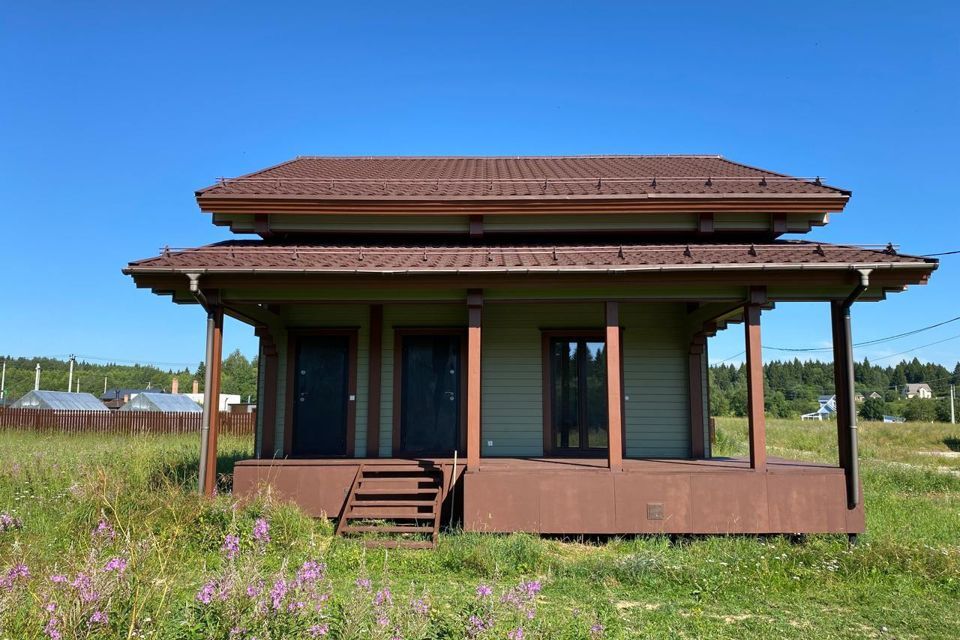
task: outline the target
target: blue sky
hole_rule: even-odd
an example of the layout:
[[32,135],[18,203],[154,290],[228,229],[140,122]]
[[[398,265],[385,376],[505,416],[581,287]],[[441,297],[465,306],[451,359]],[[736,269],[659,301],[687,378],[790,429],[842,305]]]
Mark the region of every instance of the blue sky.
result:
[[[196,364],[203,354],[203,314],[196,306],[181,307],[136,288],[119,271],[129,260],[154,255],[161,246],[192,246],[226,238],[196,207],[192,192],[219,177],[242,174],[298,155],[429,154],[721,153],[736,160],[798,175],[819,175],[854,192],[849,208],[812,236],[827,241],[900,244],[903,250],[919,254],[960,249],[956,196],[960,142],[960,11],[955,3],[714,3],[550,3],[284,3],[122,3],[8,3],[0,15],[0,175],[3,301],[0,305],[0,353],[29,356],[74,353],[119,361]],[[960,256],[946,257],[930,285],[855,308],[855,339],[882,337],[957,316]],[[777,347],[827,346],[830,338],[827,305],[783,305],[765,317],[764,341]],[[960,334],[960,322],[856,354],[878,358]],[[960,338],[904,355],[951,364],[960,359]],[[742,332],[736,327],[713,340],[710,355],[717,360],[742,352]],[[224,348],[256,353],[251,329],[230,322]]]

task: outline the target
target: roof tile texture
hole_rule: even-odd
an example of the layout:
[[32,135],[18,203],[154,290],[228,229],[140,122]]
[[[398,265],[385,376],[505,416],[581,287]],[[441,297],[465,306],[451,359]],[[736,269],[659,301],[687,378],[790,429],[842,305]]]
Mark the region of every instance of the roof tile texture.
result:
[[287,197],[314,197],[320,199],[376,198],[386,200],[398,198],[446,199],[593,198],[663,195],[800,195],[834,197],[846,195],[845,191],[819,184],[815,180],[795,178],[733,162],[719,156],[567,156],[563,157],[301,157],[261,171],[237,178],[229,178],[197,192],[199,200],[230,197],[280,198]]
[[936,264],[933,260],[901,255],[890,251],[808,242],[782,242],[766,244],[691,244],[653,245],[645,244],[605,245],[443,246],[368,246],[274,245],[252,241],[230,241],[198,248],[165,251],[162,255],[130,263],[127,273],[195,269],[223,271],[252,270],[336,272],[351,271],[378,272],[397,271],[430,272],[456,270],[500,271],[505,269],[558,270],[608,269],[647,266],[672,267],[690,265],[747,265],[888,264],[897,263]]

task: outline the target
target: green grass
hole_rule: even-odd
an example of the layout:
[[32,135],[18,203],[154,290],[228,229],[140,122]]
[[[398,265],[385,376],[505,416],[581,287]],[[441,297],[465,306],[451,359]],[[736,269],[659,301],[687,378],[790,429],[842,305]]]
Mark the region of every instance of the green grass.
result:
[[[64,637],[227,638],[221,613],[202,612],[194,598],[202,584],[226,564],[220,548],[227,533],[240,533],[244,571],[265,575],[313,558],[326,562],[331,589],[330,637],[379,637],[376,625],[358,630],[354,626],[365,614],[354,584],[357,577],[369,577],[377,588],[388,583],[397,602],[425,596],[432,606],[428,625],[408,625],[405,637],[465,638],[465,619],[476,606],[475,588],[482,583],[504,591],[527,579],[543,582],[536,618],[523,622],[527,638],[588,638],[592,624],[602,623],[605,638],[868,638],[960,638],[960,479],[956,457],[920,454],[957,450],[960,430],[946,425],[864,425],[860,429],[868,531],[852,549],[842,536],[812,536],[800,543],[783,538],[711,537],[673,541],[660,537],[567,541],[523,535],[445,534],[436,551],[368,550],[356,542],[333,537],[330,522],[307,518],[294,507],[265,500],[238,506],[225,494],[210,502],[194,496],[198,443],[195,437],[121,438],[0,433],[0,510],[23,520],[22,529],[0,531],[0,572],[25,561],[33,575],[13,597],[0,590],[0,638],[43,638],[51,573],[73,574],[96,553],[129,559],[124,585],[109,596],[110,624],[62,629]],[[836,426],[830,423],[771,421],[768,428],[769,455],[823,461],[836,461]],[[744,454],[745,424],[732,418],[719,421],[717,454]],[[220,443],[221,471],[229,471],[232,460],[249,454],[250,442],[226,437]],[[272,540],[261,555],[248,534],[259,516],[270,520]],[[102,517],[118,531],[116,540],[99,549],[90,534]],[[482,637],[507,637],[501,627]]]

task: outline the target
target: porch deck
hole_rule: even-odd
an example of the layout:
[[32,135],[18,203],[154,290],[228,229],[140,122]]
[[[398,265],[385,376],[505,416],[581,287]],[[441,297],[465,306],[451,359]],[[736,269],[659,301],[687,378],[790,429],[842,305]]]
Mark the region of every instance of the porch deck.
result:
[[[752,470],[746,458],[681,459],[624,459],[622,472],[610,472],[606,459],[545,457],[482,458],[479,469],[461,474],[462,461],[458,461],[458,482],[463,492],[456,510],[462,509],[464,529],[471,531],[504,532],[619,534],[650,533],[861,533],[864,529],[863,506],[847,509],[843,469],[820,463],[771,458],[765,471]],[[282,497],[294,500],[314,516],[338,517],[360,466],[394,465],[416,460],[425,466],[445,468],[449,479],[453,458],[340,458],[312,459],[244,460],[235,465],[234,492],[240,496],[250,495],[266,482]]]

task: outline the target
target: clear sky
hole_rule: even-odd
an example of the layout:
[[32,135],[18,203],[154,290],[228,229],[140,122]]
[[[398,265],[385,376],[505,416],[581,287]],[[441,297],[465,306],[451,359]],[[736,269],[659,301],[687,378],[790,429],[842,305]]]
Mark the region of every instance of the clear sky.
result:
[[[234,176],[300,155],[718,153],[745,163],[803,176],[818,175],[855,193],[846,211],[811,236],[828,241],[900,244],[903,251],[921,254],[960,249],[956,200],[960,146],[960,15],[957,2],[768,3],[552,2],[339,3],[233,2],[137,3],[6,3],[0,14],[0,273],[0,355],[78,354],[113,360],[196,365],[203,353],[203,313],[195,306],[180,307],[136,287],[119,270],[130,260],[154,255],[161,246],[193,246],[226,238],[196,207],[192,193],[220,176]],[[930,285],[855,308],[855,340],[868,340],[959,316],[959,255],[945,258]],[[764,341],[771,346],[827,346],[830,338],[827,305],[783,305],[765,317]],[[960,358],[959,323],[858,353],[875,359],[957,335],[954,339],[906,354],[951,365]],[[736,327],[713,340],[711,356],[717,360],[742,352],[742,332]],[[257,351],[251,328],[229,323],[224,348]]]

